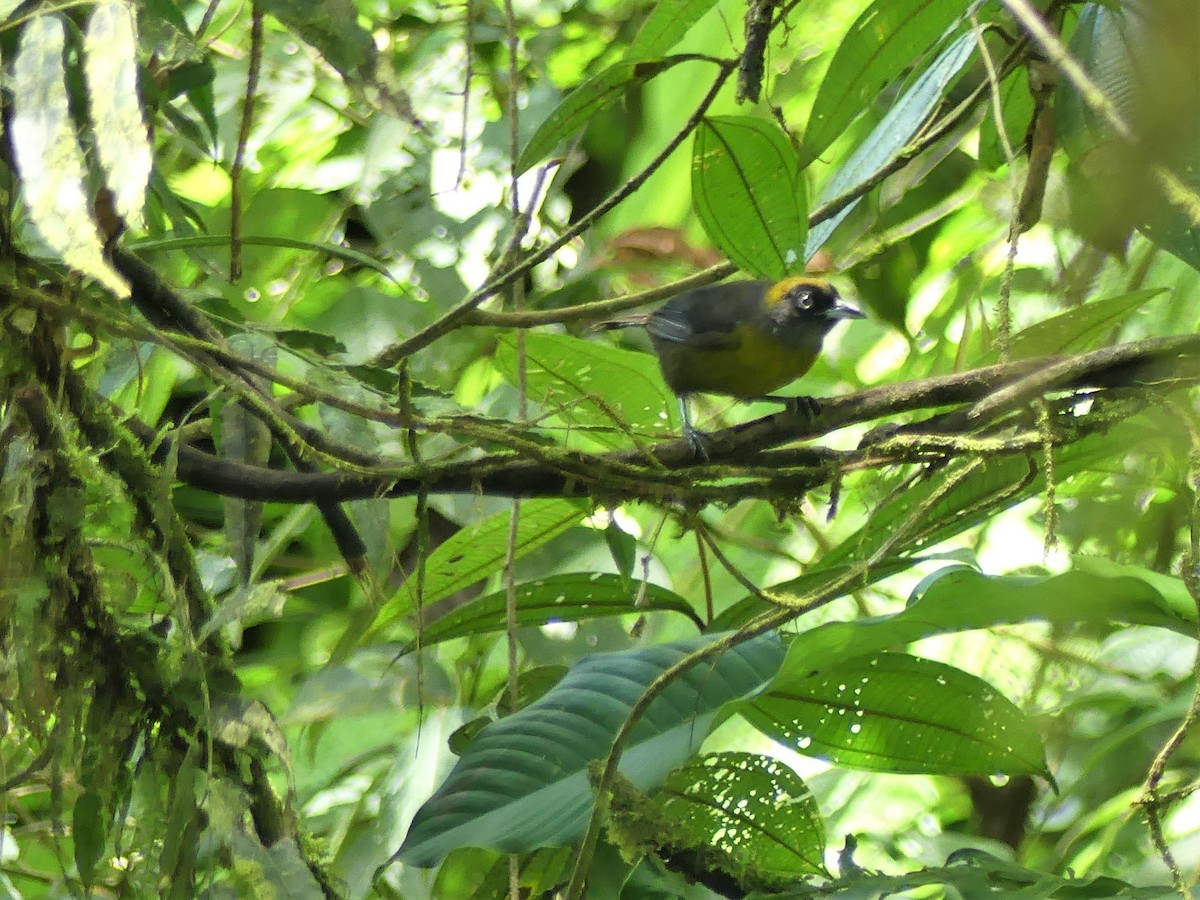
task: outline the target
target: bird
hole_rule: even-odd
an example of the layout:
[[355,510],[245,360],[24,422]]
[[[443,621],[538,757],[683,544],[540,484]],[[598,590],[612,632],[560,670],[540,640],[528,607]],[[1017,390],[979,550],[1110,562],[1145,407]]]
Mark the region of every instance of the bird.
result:
[[826,280],[809,276],[794,276],[779,281],[745,280],[703,287],[679,294],[655,311],[602,321],[594,327],[604,330],[641,326],[647,330],[667,386],[678,396],[685,438],[698,456],[707,457],[701,433],[692,424],[687,398],[695,392],[728,395],[741,400],[764,399],[816,408],[813,398],[779,398],[770,394],[805,374],[816,362],[826,336],[840,320],[866,318],[861,311],[843,301],[835,287]]

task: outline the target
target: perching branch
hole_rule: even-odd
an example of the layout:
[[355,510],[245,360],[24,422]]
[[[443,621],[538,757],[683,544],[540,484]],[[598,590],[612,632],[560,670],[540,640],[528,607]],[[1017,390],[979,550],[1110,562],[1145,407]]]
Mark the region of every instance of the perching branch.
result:
[[[594,454],[513,438],[512,450],[452,461],[413,463],[407,460],[381,458],[374,468],[349,472],[286,472],[225,461],[190,446],[154,448],[160,459],[177,452],[177,476],[188,485],[221,495],[289,503],[324,502],[433,493],[480,493],[496,496],[589,496],[605,503],[633,500],[694,505],[795,495],[831,482],[840,472],[967,456],[1026,452],[1046,439],[1022,404],[1054,393],[1066,393],[1051,404],[1057,447],[1114,424],[1111,402],[1133,393],[1137,400],[1123,416],[1174,390],[1200,383],[1200,336],[1192,335],[1129,343],[1076,356],[1026,360],[872,389],[822,401],[822,412],[813,419],[783,411],[712,434],[707,444],[711,460],[700,463],[684,440],[666,441],[648,448]],[[783,447],[800,440],[811,440],[845,427],[885,419],[855,450],[835,450],[819,446]],[[923,410],[938,410],[931,418],[897,423],[895,417]],[[156,436],[150,429],[131,420],[130,427],[151,447]],[[1001,406],[983,402],[997,396],[1006,400]],[[1080,401],[1088,401],[1093,408],[1080,412]]]

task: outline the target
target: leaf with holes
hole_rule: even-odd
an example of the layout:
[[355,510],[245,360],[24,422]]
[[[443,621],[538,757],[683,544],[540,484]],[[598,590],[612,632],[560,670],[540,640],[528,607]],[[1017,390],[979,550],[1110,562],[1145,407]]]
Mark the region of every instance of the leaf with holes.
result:
[[765,888],[783,889],[789,882],[811,875],[828,876],[824,863],[825,841],[824,826],[816,800],[801,778],[780,759],[743,752],[722,752],[694,760],[671,774],[656,797],[657,805],[686,838],[686,848],[715,848],[737,867],[737,873],[748,873]]
[[1028,717],[981,678],[944,664],[899,653],[885,653],[842,660],[809,675],[794,674],[776,679],[769,689],[745,704],[741,713],[752,725],[794,751],[850,767],[881,772],[959,775],[1038,774],[1050,778],[1039,736]]
[[1099,560],[1079,559],[1076,570],[1049,577],[1019,576],[989,576],[961,566],[946,567],[925,579],[906,608],[891,615],[827,623],[802,633],[791,641],[779,678],[790,679],[828,670],[840,660],[906,645],[930,636],[1033,621],[1106,624],[1115,621],[1160,627],[1189,636],[1195,633],[1195,610],[1181,580],[1129,566],[1119,566]]

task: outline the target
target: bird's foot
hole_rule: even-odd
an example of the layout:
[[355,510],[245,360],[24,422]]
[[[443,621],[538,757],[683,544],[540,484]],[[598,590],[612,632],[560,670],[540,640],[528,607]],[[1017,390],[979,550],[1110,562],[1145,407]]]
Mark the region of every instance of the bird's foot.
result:
[[802,396],[788,397],[770,396],[763,399],[783,404],[788,414],[794,416],[803,417],[807,419],[815,419],[821,412],[821,404],[817,398],[810,396]]
[[684,429],[684,437],[698,459],[708,462],[709,458],[708,450],[705,445],[705,441],[710,437],[709,433],[696,429],[689,424],[685,424]]

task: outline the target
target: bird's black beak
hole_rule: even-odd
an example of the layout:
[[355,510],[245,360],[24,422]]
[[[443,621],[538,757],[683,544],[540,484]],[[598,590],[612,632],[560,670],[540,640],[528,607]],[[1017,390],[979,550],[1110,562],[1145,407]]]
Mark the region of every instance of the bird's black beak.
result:
[[839,298],[824,314],[826,318],[834,320],[847,319],[860,319],[866,317],[864,313],[858,309],[846,303]]

